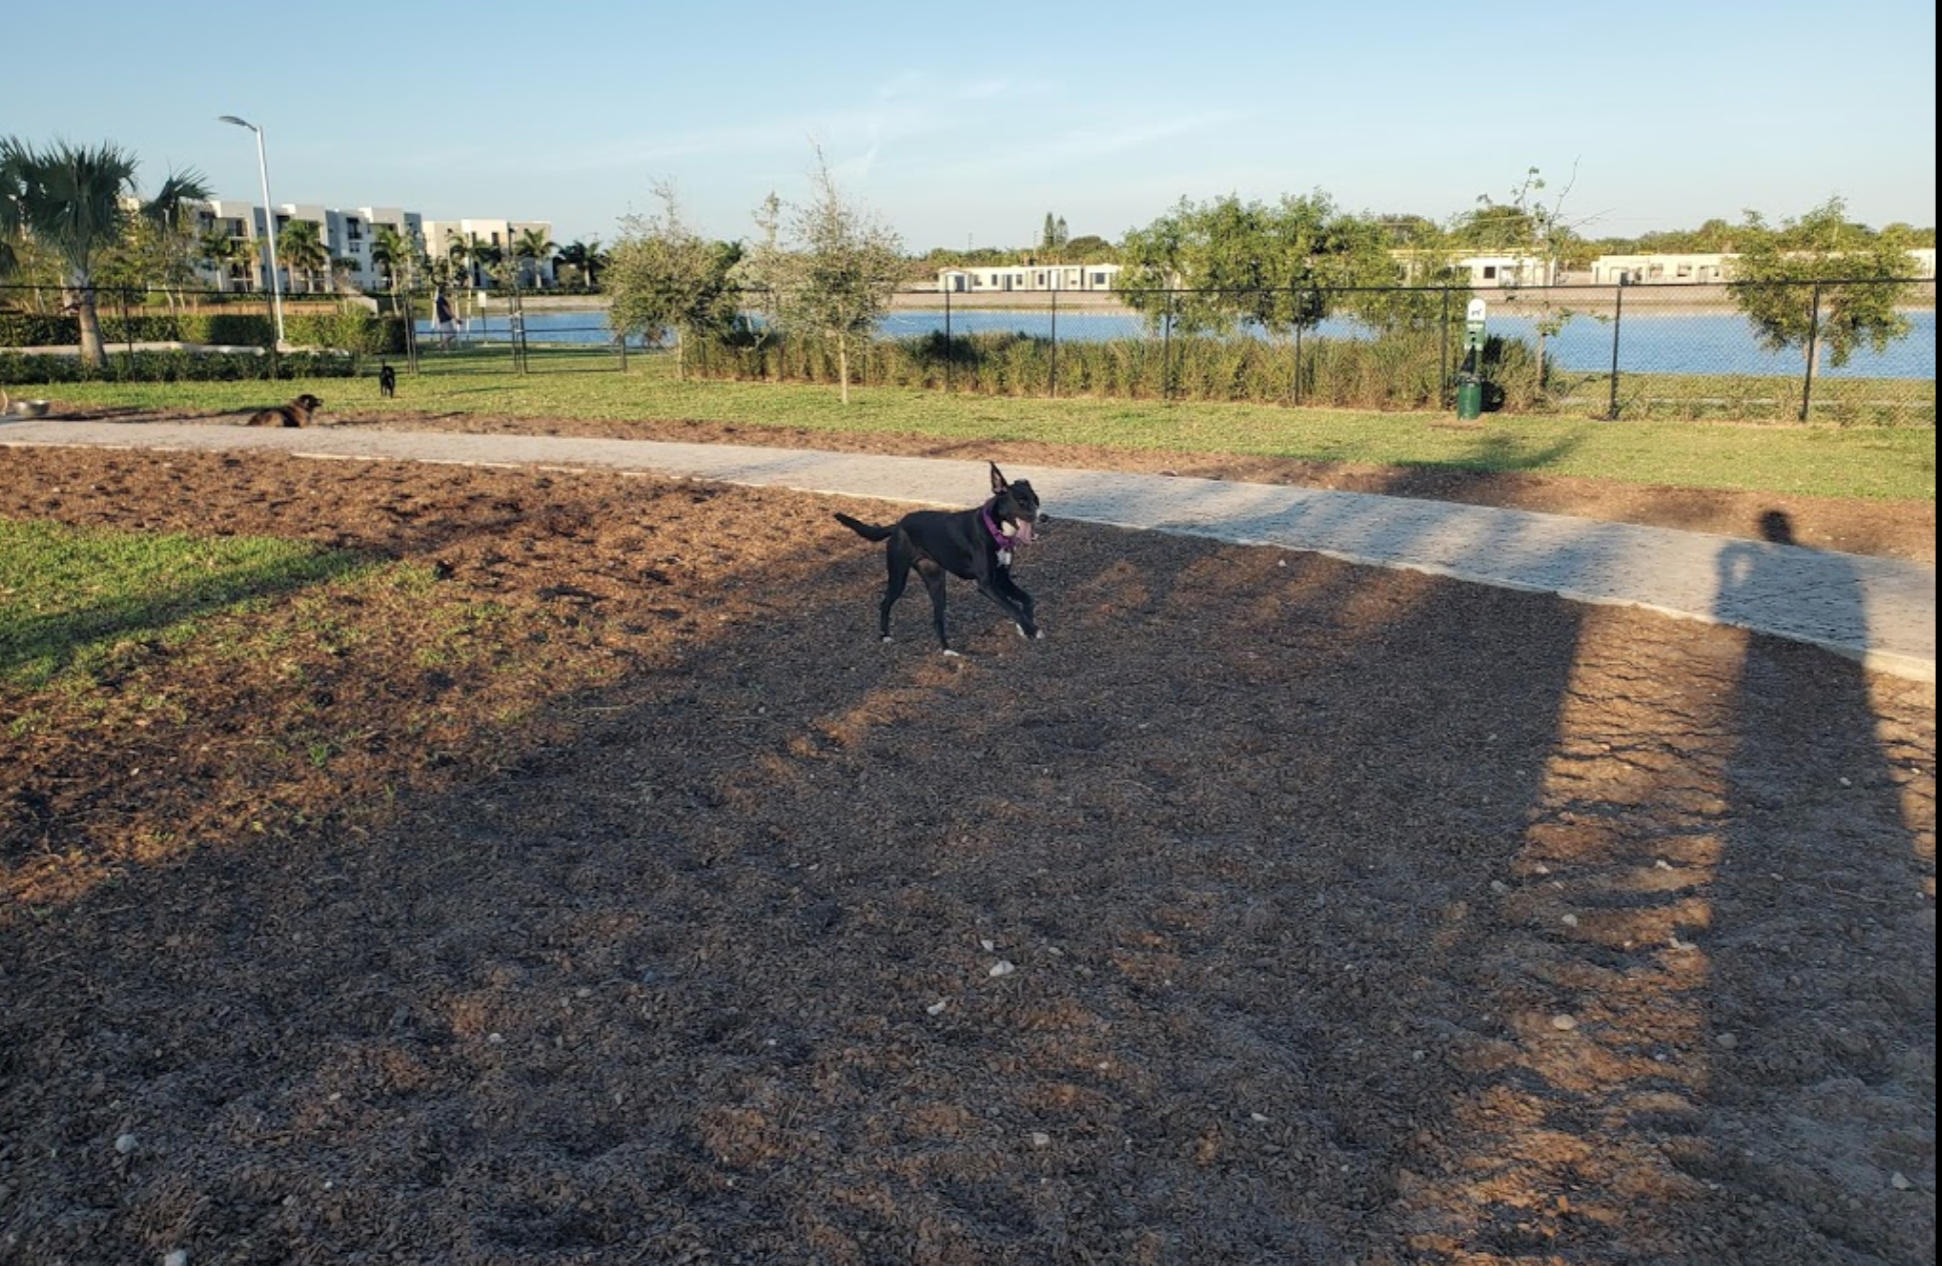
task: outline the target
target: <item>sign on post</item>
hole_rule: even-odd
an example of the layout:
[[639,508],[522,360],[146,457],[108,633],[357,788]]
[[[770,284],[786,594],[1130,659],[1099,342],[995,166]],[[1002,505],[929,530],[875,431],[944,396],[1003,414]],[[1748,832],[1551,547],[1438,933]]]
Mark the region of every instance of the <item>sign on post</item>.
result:
[[1466,335],[1465,344],[1466,350],[1481,352],[1484,344],[1486,313],[1486,301],[1480,298],[1472,298],[1468,303],[1466,315]]

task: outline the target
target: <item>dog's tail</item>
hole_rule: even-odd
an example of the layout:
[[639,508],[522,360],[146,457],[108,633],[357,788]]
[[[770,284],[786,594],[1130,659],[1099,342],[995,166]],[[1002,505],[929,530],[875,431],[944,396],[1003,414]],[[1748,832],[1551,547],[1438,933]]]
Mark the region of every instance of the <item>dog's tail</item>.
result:
[[890,526],[879,526],[864,523],[850,516],[839,512],[833,515],[838,521],[859,535],[871,541],[884,541],[892,535],[894,528]]

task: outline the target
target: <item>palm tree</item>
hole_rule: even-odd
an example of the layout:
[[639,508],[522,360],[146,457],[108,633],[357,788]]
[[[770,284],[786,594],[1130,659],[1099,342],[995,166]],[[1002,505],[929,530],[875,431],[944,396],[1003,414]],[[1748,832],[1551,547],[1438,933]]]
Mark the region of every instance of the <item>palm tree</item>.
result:
[[384,273],[389,291],[395,297],[401,285],[408,285],[418,257],[416,243],[405,233],[390,225],[379,225],[376,231],[371,250],[372,260]]
[[445,252],[452,278],[456,282],[460,277],[464,277],[469,288],[472,277],[469,265],[472,259],[472,240],[453,236],[447,240]]
[[514,258],[532,261],[533,283],[536,289],[543,285],[542,263],[551,258],[557,245],[549,239],[542,228],[534,227],[521,231],[513,244]]
[[8,245],[0,264],[11,266],[16,258],[15,245],[28,236],[51,249],[63,261],[63,302],[78,314],[80,359],[94,369],[106,363],[93,281],[100,257],[120,244],[130,216],[121,199],[135,193],[136,158],[110,141],[92,149],[57,140],[44,151],[14,137],[0,138],[0,241]]
[[315,291],[315,275],[329,266],[330,258],[321,236],[321,227],[316,221],[293,219],[285,224],[279,232],[276,240],[279,259],[289,270],[293,281],[300,272],[305,275],[306,291]]
[[600,248],[598,239],[591,242],[575,241],[557,249],[559,261],[577,269],[588,289],[597,288],[597,271],[608,263],[608,257]]
[[212,196],[205,177],[192,168],[182,173],[171,173],[163,182],[155,197],[141,204],[138,214],[140,221],[152,228],[157,242],[162,283],[171,309],[177,305],[177,286],[194,280],[192,263],[197,253],[197,239],[194,229],[194,215],[197,204],[207,202]]
[[499,245],[483,241],[474,236],[469,241],[468,252],[472,266],[470,274],[473,289],[480,289],[483,279],[491,277],[495,268],[503,261],[505,252]]
[[204,232],[198,240],[198,258],[215,269],[219,279],[219,289],[229,291],[238,267],[248,265],[258,254],[253,244],[246,238],[233,237],[219,228],[213,228]]
[[393,311],[399,311],[398,300],[400,288],[410,289],[414,284],[416,272],[423,258],[416,239],[392,225],[380,225],[376,232],[371,251],[373,262],[383,269],[391,298]]

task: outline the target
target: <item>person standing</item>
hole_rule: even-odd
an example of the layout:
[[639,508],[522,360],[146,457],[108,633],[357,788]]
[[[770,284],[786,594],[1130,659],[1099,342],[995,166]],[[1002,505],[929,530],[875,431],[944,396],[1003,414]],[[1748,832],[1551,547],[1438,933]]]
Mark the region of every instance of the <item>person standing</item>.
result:
[[444,288],[440,286],[435,290],[434,305],[434,330],[439,336],[441,347],[446,350],[450,350],[454,343],[457,330],[457,325],[450,300]]

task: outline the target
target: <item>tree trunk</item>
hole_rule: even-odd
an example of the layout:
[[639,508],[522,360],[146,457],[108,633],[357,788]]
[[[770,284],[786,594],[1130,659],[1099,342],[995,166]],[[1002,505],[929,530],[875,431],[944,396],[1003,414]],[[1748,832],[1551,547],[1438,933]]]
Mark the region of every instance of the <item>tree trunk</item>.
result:
[[839,336],[838,341],[840,396],[840,402],[844,405],[849,404],[849,376],[847,356],[847,336]]
[[83,284],[73,290],[73,305],[76,311],[79,336],[79,353],[82,364],[100,370],[105,364],[105,351],[96,302],[96,293],[92,284]]

